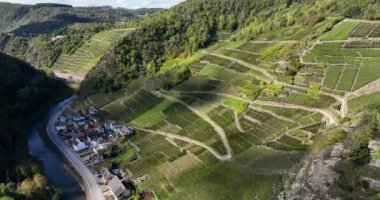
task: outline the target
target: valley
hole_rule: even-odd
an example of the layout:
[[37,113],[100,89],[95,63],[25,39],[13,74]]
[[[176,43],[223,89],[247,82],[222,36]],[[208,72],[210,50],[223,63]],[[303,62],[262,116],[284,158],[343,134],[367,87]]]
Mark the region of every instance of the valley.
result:
[[[227,200],[232,199],[252,200],[277,199],[380,199],[380,72],[379,68],[380,54],[380,4],[376,1],[311,1],[189,0],[167,9],[129,9],[106,7],[77,7],[59,4],[16,5],[4,3],[4,16],[0,15],[0,51],[15,57],[4,56],[6,67],[0,73],[7,77],[0,87],[0,95],[5,94],[3,119],[11,115],[12,123],[0,124],[8,131],[16,130],[18,120],[32,121],[42,116],[49,106],[73,95],[55,106],[45,125],[46,133],[41,132],[40,137],[46,137],[78,175],[83,191],[88,199],[172,200],[209,199]],[[11,156],[12,144],[23,146],[13,136],[0,135],[0,172],[0,196],[25,199],[62,199],[59,188],[48,187],[49,181],[41,177],[40,163],[35,165],[31,161],[22,162],[23,154]],[[75,186],[75,194],[63,188],[63,197],[81,194]],[[3,162],[2,155],[9,157],[9,161]],[[35,110],[41,110],[41,115],[33,114]],[[26,141],[20,130],[19,137]],[[30,145],[31,150],[40,148]],[[37,152],[32,155],[42,158]]]

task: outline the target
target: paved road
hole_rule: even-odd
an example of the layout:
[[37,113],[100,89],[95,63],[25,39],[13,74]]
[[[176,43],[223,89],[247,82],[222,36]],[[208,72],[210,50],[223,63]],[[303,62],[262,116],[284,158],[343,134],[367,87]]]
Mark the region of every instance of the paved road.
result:
[[64,108],[68,106],[71,102],[70,100],[63,105],[59,105],[57,110],[52,113],[47,126],[47,132],[50,138],[57,147],[72,165],[82,178],[86,191],[87,199],[92,200],[104,200],[104,195],[103,197],[102,191],[97,182],[95,177],[86,166],[75,154],[71,149],[67,147],[63,141],[59,137],[56,132],[54,125],[55,122],[58,118],[62,112]]

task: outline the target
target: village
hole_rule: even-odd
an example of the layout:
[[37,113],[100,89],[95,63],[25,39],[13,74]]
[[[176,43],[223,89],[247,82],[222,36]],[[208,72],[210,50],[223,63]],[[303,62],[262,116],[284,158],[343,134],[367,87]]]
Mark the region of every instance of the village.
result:
[[[135,184],[137,184],[136,180],[132,180],[128,174],[119,169],[103,167],[100,170],[93,167],[105,161],[103,153],[109,147],[119,145],[118,139],[125,139],[133,136],[135,133],[131,127],[115,121],[108,121],[102,122],[93,117],[99,112],[95,107],[91,107],[88,114],[80,110],[75,111],[68,109],[64,110],[55,123],[55,131],[59,137],[65,144],[92,172],[96,178],[97,182],[101,188],[105,199],[126,199],[131,196],[131,191]],[[139,148],[132,144],[130,148]]]

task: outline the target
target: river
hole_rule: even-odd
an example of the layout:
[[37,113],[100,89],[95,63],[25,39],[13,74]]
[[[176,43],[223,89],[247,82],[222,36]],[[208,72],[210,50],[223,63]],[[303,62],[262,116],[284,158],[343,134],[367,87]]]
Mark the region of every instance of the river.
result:
[[[31,131],[28,142],[29,150],[29,154],[35,157],[42,162],[45,176],[58,188],[62,191],[62,200],[85,200],[86,198],[85,194],[77,180],[69,173],[68,169],[64,166],[64,162],[55,152],[50,149],[44,144],[42,139],[38,130],[39,124],[36,124]],[[51,113],[55,110],[60,109],[66,100],[51,109]],[[42,121],[38,123],[42,123],[45,125]]]

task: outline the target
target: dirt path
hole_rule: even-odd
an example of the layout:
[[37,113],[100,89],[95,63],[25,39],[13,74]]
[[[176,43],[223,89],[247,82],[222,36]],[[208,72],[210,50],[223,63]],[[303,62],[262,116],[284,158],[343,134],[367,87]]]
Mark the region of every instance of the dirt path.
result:
[[222,155],[214,149],[211,147],[202,142],[198,141],[188,137],[161,131],[152,130],[140,128],[135,128],[135,129],[147,132],[158,135],[160,135],[164,136],[168,138],[180,140],[205,148],[207,150],[212,154],[218,159],[222,161],[230,161],[232,158],[232,156],[228,154],[224,155]]
[[237,112],[235,110],[234,112],[235,126],[236,126],[238,130],[242,133],[246,133],[245,132],[240,123],[239,117]]
[[263,105],[267,105],[271,106],[287,108],[300,109],[312,112],[318,112],[325,116],[330,124],[337,124],[338,122],[338,120],[334,114],[330,113],[330,111],[323,109],[313,108],[305,106],[291,104],[278,102],[274,102],[257,100],[256,99],[255,103]]
[[276,118],[278,118],[291,123],[294,123],[295,121],[289,118],[281,116],[271,111],[258,107],[251,105],[250,104],[249,108],[257,111],[266,113]]
[[278,107],[291,108],[296,109],[300,109],[313,112],[318,112],[320,113],[327,118],[329,123],[332,124],[336,124],[338,123],[338,119],[336,118],[334,114],[330,113],[330,111],[323,109],[316,108],[298,105],[285,103],[256,100],[254,101],[244,98],[233,95],[217,92],[196,91],[187,91],[171,90],[173,91],[169,91],[169,93],[177,93],[198,94],[211,94],[221,96],[223,97],[237,99],[247,103],[257,104],[271,106]]
[[183,105],[190,110],[196,114],[204,120],[209,123],[218,134],[221,139],[222,143],[223,143],[227,153],[226,158],[227,156],[230,160],[232,157],[232,148],[231,148],[227,137],[223,128],[221,127],[215,122],[211,119],[205,114],[195,109],[191,106],[187,104],[187,103],[172,96],[167,95],[157,91],[158,92],[151,92],[155,95],[158,96],[163,97],[168,100],[171,101],[179,103]]
[[298,43],[301,41],[293,40],[274,40],[266,41],[260,40],[262,41],[249,41],[249,43],[258,44],[265,44],[280,43]]
[[223,49],[234,51],[246,53],[256,55],[261,55],[258,53],[252,52],[239,49],[231,48],[225,48]]
[[246,62],[239,59],[238,59],[231,57],[215,53],[208,52],[204,52],[207,54],[219,57],[233,61],[234,61],[245,66],[260,72],[265,76],[271,80],[276,80],[276,77],[275,77],[266,70],[257,66],[254,65]]
[[56,70],[53,70],[53,71],[55,75],[56,76],[60,78],[62,78],[68,80],[72,79],[72,80],[80,82],[84,79],[84,77],[72,74],[67,73],[63,73]]
[[[304,87],[296,85],[292,85],[284,82],[278,81],[276,77],[268,72],[268,71],[255,65],[248,63],[239,59],[214,53],[205,52],[207,53],[207,54],[219,57],[233,61],[246,66],[257,71],[259,71],[268,78],[276,84],[285,86],[302,90],[308,90],[309,88]],[[330,93],[320,90],[319,92],[324,95],[332,97],[338,101],[341,101],[342,97],[338,95]]]

